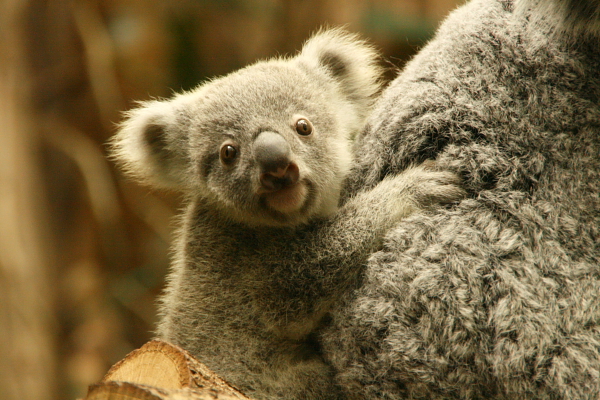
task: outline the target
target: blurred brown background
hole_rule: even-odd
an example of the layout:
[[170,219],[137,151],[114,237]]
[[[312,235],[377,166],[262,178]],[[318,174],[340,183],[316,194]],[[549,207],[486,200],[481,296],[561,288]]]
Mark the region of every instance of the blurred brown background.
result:
[[174,91],[189,89],[210,76],[224,74],[261,58],[295,52],[312,31],[323,25],[344,25],[374,42],[386,56],[391,76],[432,34],[439,21],[461,0],[173,0],[0,0],[0,400],[73,399],[84,396],[88,385],[100,379],[110,366],[151,337],[156,318],[155,299],[160,292],[168,265],[174,213],[180,205],[176,195],[151,191],[123,178],[106,157],[107,144],[123,111],[133,106],[135,101],[170,95]]

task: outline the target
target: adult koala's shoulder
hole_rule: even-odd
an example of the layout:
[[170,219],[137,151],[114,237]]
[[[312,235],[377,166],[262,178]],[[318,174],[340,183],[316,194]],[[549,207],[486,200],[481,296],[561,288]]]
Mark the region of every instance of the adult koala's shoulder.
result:
[[325,349],[338,374],[337,379],[355,399],[407,398],[596,399],[600,390],[600,5],[597,1],[527,1],[473,0],[450,15],[440,28],[435,38],[415,57],[384,92],[357,143],[357,162],[350,179],[350,189],[377,184],[385,175],[403,170],[409,163],[430,158],[462,175],[472,196],[456,208],[404,219],[388,236],[385,250],[375,254],[369,262],[362,287],[336,312],[333,326],[326,336]]

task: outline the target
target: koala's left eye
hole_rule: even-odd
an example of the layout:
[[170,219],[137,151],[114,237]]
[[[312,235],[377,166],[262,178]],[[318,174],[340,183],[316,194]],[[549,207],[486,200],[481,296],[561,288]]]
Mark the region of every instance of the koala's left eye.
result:
[[231,164],[236,158],[237,156],[237,150],[233,145],[229,144],[226,144],[221,147],[220,154],[220,158],[223,163],[227,165]]
[[313,127],[310,121],[304,118],[300,118],[302,119],[297,120],[295,126],[297,133],[303,136],[307,136],[311,135],[313,131]]

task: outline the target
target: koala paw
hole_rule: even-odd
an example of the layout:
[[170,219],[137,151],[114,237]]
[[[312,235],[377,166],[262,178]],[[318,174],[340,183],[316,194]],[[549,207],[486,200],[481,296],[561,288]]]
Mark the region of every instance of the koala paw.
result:
[[407,170],[403,174],[409,183],[409,191],[415,203],[421,208],[430,208],[436,205],[446,204],[458,201],[462,199],[466,196],[466,192],[461,186],[461,178],[452,172],[439,169],[434,161],[426,161],[420,165]]
[[466,196],[465,190],[460,186],[461,180],[458,175],[451,172],[439,169],[434,162],[427,162],[417,166],[409,168],[399,174],[386,177],[372,189],[352,199],[350,203],[346,205],[347,209],[359,210],[377,226],[389,228],[402,219],[419,210],[430,209],[438,205],[459,201]]

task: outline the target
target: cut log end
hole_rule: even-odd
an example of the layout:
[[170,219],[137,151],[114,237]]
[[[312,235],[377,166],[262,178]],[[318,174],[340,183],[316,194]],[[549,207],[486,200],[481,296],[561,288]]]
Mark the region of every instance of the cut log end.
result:
[[139,349],[133,351],[111,368],[101,382],[90,387],[85,400],[161,400],[165,399],[174,400],[251,400],[246,396],[193,357],[186,351],[179,347],[159,339],[149,341]]

